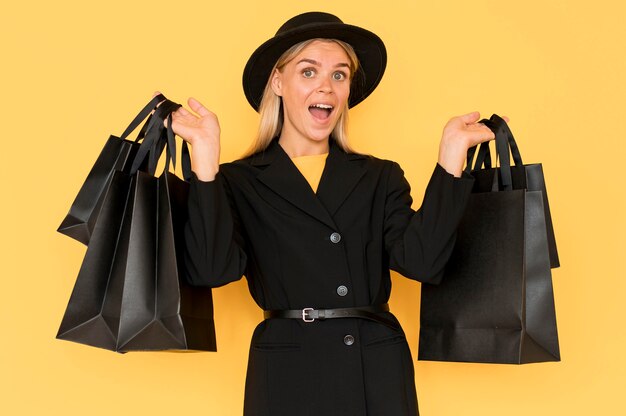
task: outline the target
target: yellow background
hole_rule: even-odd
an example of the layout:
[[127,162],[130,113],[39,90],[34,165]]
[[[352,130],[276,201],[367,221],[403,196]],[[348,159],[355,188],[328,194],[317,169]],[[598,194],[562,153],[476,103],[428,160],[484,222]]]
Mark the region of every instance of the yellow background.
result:
[[[351,139],[356,149],[398,161],[407,172],[417,207],[435,162],[442,127],[449,117],[478,109],[485,117],[494,112],[508,116],[526,162],[543,162],[562,267],[553,271],[562,362],[519,366],[416,362],[416,381],[422,415],[624,415],[625,329],[626,192],[624,184],[626,71],[626,7],[621,0],[573,1],[364,1],[360,0],[301,2],[285,1],[119,1],[93,2],[61,0],[5,3],[0,14],[0,107],[2,134],[0,289],[0,414],[9,415],[241,414],[249,337],[262,314],[249,297],[244,280],[214,291],[219,352],[188,354],[154,353],[120,354],[54,339],[86,248],[55,231],[109,134],[119,134],[157,88],[179,103],[193,95],[218,114],[222,127],[222,161],[234,160],[247,146],[256,128],[257,116],[244,99],[241,87],[241,72],[250,53],[292,15],[315,8],[335,13],[347,22],[374,30],[386,42],[389,57],[387,74],[374,94],[351,112]],[[419,284],[395,275],[392,308],[405,327],[414,356],[417,352]]]

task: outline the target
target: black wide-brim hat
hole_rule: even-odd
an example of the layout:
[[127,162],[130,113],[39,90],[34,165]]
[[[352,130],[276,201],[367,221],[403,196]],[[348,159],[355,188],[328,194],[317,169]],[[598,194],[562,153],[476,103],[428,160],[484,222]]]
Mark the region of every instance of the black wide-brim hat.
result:
[[385,70],[387,58],[385,45],[381,39],[374,33],[362,28],[344,23],[337,17],[331,14],[320,12],[309,12],[292,17],[280,27],[275,36],[264,43],[256,49],[247,62],[243,74],[243,87],[247,100],[257,112],[260,106],[264,90],[274,66],[281,55],[291,47],[300,42],[317,38],[342,40],[352,46],[358,58],[361,69],[353,76],[348,103],[349,107],[354,107],[372,93],[381,80]]

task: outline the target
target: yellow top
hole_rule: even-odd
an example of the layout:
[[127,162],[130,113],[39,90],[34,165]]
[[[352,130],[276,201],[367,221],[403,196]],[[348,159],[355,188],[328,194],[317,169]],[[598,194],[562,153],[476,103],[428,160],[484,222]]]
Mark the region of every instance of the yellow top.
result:
[[313,192],[317,192],[317,188],[323,171],[325,166],[325,163],[328,153],[324,153],[324,154],[295,157],[291,159],[300,172],[305,178],[312,188]]

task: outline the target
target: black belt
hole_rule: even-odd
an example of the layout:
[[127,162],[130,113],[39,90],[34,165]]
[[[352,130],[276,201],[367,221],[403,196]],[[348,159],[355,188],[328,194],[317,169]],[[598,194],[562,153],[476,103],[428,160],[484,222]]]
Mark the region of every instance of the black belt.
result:
[[340,318],[357,318],[366,319],[378,322],[388,326],[394,329],[399,329],[398,323],[379,314],[389,311],[389,306],[386,302],[385,304],[361,307],[347,308],[321,309],[307,308],[295,310],[268,310],[264,311],[264,319],[277,318],[300,319],[308,323],[316,320],[320,320]]

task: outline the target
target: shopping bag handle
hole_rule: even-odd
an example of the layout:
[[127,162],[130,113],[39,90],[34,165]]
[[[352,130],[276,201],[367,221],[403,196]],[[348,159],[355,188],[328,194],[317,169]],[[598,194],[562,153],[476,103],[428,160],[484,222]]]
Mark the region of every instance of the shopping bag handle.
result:
[[[512,190],[511,161],[511,155],[513,156],[514,166],[522,166],[523,164],[519,148],[512,133],[505,120],[496,114],[493,114],[488,120],[484,119],[480,121],[493,131],[495,135],[496,162],[500,160],[500,175],[502,179],[502,186],[504,190]],[[468,160],[470,163],[466,169],[467,171],[471,170],[471,160],[476,150],[468,149]],[[498,190],[498,177],[497,172],[494,172],[494,180],[493,189]],[[484,145],[485,147],[484,152],[490,152],[487,143],[482,143],[479,152],[479,157]],[[475,168],[480,169],[481,165],[477,161]]]
[[[480,147],[477,145],[468,149],[466,165],[466,172],[469,173],[475,170],[479,170],[483,168],[488,169],[492,168],[492,164],[491,153],[489,147],[488,142],[484,142],[480,144]],[[476,163],[472,166],[475,153],[478,147],[478,154],[476,158]]]
[[[479,122],[486,125],[496,133],[498,129],[502,129],[503,132],[506,136],[509,146],[511,155],[513,156],[514,164],[516,166],[522,166],[523,164],[520,151],[513,135],[505,120],[500,117],[496,114],[493,114],[490,120],[484,119]],[[488,143],[482,143],[486,145]]]
[[[146,119],[150,114],[157,106],[160,102],[166,99],[162,94],[158,94],[150,100],[131,122],[125,130],[120,137],[120,139],[124,139],[133,131],[138,127],[142,120]],[[146,127],[149,121],[149,119],[144,125],[136,141],[143,137],[147,129]]]
[[[176,151],[175,136],[172,127],[172,114],[170,113],[167,117],[167,128],[165,132],[166,138],[160,142],[166,143],[166,162],[164,171],[169,171],[170,159],[174,168],[175,168],[176,156]],[[192,177],[191,172],[191,163],[190,154],[187,142],[184,139],[181,148],[181,164],[184,181],[190,182]]]
[[[163,122],[170,114],[181,106],[181,105],[166,99],[156,109],[147,126],[145,136],[142,143],[137,152],[134,159],[129,173],[132,175],[135,174],[146,158],[149,157],[148,171],[152,176],[156,170],[157,163],[167,142],[167,137],[163,141],[162,136],[164,129]],[[171,122],[167,125],[171,130]]]
[[513,190],[512,182],[510,156],[511,154],[514,160],[515,166],[522,166],[523,164],[520,152],[512,133],[505,120],[496,114],[492,114],[490,118],[490,122],[493,126],[486,125],[491,128],[496,136],[496,161],[499,157],[500,161],[502,180],[502,185],[505,190]]
[[[151,152],[151,159],[149,164],[153,173],[156,169],[156,165],[164,147],[166,148],[166,163],[164,171],[169,171],[169,165],[171,160],[174,170],[176,166],[176,143],[172,125],[172,113],[182,105],[170,101],[168,104],[169,108],[163,111],[167,112],[167,128],[162,130],[160,139],[157,144],[153,145],[157,149]],[[192,175],[190,154],[187,142],[184,139],[181,148],[181,160],[183,179],[188,182],[191,181]]]
[[[148,173],[154,176],[157,164],[164,150],[166,151],[165,167],[163,171],[169,171],[170,161],[175,169],[176,166],[176,145],[175,136],[172,126],[172,113],[182,106],[172,101],[165,99],[157,108],[152,116],[152,118],[147,124],[145,137],[133,161],[130,172],[131,175],[135,173],[144,162],[146,157],[149,157],[148,164]],[[183,177],[185,181],[189,182],[192,178],[191,161],[188,143],[183,140],[181,151],[181,161]],[[167,120],[167,128],[164,127],[164,120]]]

